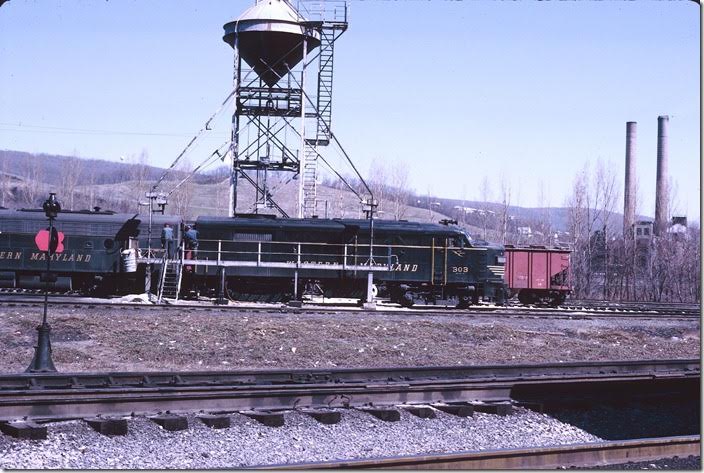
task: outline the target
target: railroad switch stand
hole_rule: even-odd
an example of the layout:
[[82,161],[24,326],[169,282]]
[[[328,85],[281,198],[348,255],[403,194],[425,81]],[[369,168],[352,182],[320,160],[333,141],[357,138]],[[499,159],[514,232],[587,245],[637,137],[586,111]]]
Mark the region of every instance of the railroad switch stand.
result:
[[[33,358],[26,372],[56,372],[51,355],[52,351],[51,347],[50,338],[51,328],[47,321],[49,284],[56,280],[50,269],[51,256],[55,253],[63,251],[63,246],[59,246],[61,242],[54,227],[53,222],[61,210],[61,206],[57,199],[55,193],[50,193],[49,198],[43,203],[43,208],[49,221],[49,233],[50,237],[48,243],[39,238],[38,244],[43,245],[38,249],[46,251],[47,257],[46,256],[47,263],[46,274],[42,276],[45,283],[45,292],[43,316],[41,325],[37,327],[38,335],[38,340]],[[56,233],[57,238],[53,238]],[[43,243],[47,243],[45,248]]]

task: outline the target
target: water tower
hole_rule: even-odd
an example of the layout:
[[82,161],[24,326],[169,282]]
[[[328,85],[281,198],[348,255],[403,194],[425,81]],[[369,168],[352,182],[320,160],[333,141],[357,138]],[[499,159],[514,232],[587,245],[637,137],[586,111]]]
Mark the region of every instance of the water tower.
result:
[[347,28],[347,8],[345,2],[300,2],[296,8],[286,0],[260,0],[236,19],[225,24],[223,40],[234,49],[234,70],[235,110],[233,116],[230,154],[232,158],[229,211],[231,216],[235,216],[238,200],[238,186],[246,181],[255,188],[255,198],[251,210],[255,212],[277,210],[284,217],[288,216],[276,202],[271,177],[275,173],[280,179],[279,184],[298,178],[298,217],[312,217],[316,212],[316,180],[320,148],[330,144],[331,126],[334,43]]

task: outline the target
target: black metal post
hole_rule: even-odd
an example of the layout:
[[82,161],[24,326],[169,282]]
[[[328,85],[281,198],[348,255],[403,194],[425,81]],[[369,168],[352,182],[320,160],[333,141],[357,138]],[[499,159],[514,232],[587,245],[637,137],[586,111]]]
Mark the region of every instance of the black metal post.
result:
[[58,243],[53,241],[54,228],[53,221],[62,208],[57,200],[55,193],[50,193],[49,198],[42,204],[49,221],[49,239],[46,252],[47,264],[47,273],[44,275],[45,283],[44,305],[42,323],[37,329],[38,333],[38,342],[35,348],[34,356],[26,372],[57,372],[52,359],[52,353],[50,339],[51,328],[47,321],[48,307],[48,300],[49,284],[51,280],[50,266],[51,258],[55,251]]
[[215,304],[222,305],[227,305],[228,301],[225,295],[225,280],[226,282],[225,267],[221,265],[218,269],[218,276],[219,280],[218,289],[218,295]]

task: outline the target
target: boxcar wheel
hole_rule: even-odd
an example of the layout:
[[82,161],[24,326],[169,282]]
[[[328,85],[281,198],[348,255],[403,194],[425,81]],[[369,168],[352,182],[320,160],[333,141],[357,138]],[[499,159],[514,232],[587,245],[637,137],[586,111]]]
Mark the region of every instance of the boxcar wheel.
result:
[[518,295],[518,299],[522,304],[527,305],[531,304],[535,302],[535,298],[533,294],[531,292],[525,291],[520,291]]

